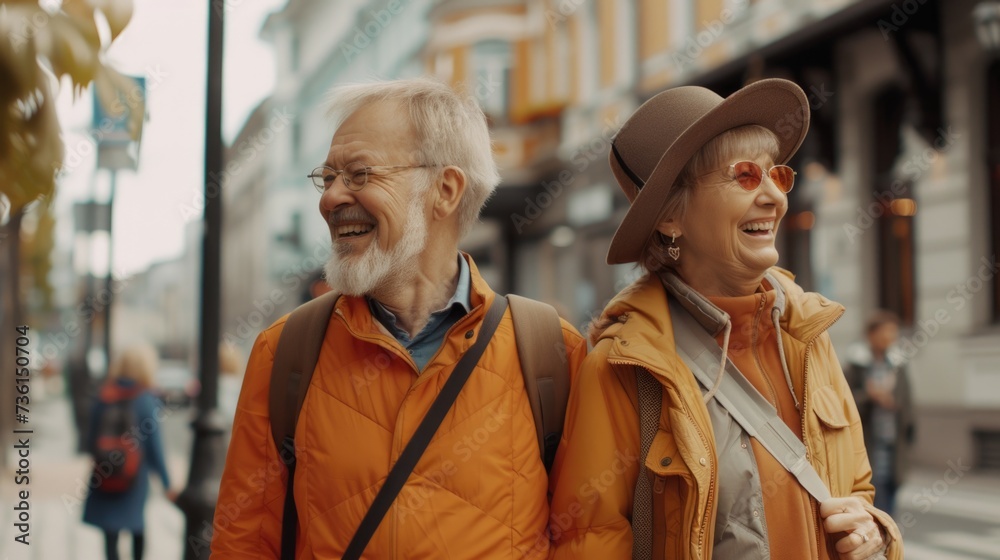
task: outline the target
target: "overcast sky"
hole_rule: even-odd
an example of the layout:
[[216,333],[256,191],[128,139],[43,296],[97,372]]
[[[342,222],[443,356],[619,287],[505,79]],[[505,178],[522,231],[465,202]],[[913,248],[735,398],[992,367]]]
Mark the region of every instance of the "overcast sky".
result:
[[[119,171],[114,206],[114,271],[129,274],[144,269],[152,262],[176,256],[181,252],[185,224],[201,218],[182,212],[202,197],[204,160],[207,23],[210,0],[136,0],[133,19],[108,52],[108,61],[125,74],[146,76],[149,120],[144,125],[138,171]],[[227,142],[236,135],[249,113],[273,89],[275,69],[271,46],[259,39],[259,31],[268,14],[282,7],[288,0],[218,0],[227,7],[225,19],[223,134]],[[109,189],[109,172],[95,169],[93,143],[88,132],[92,117],[92,100],[89,92],[74,103],[67,88],[63,88],[58,105],[66,144],[66,175],[57,188],[58,240],[65,247],[73,246],[72,203],[96,197],[104,201]],[[99,271],[107,268],[106,249],[98,246],[91,265]]]

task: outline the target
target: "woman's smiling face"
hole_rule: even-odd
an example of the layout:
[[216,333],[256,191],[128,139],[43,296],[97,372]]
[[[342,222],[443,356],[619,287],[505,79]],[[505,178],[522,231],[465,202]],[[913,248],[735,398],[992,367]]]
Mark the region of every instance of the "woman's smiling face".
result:
[[[777,263],[778,253],[775,247],[775,232],[787,210],[787,197],[766,174],[759,187],[751,192],[744,189],[735,181],[730,168],[726,167],[701,181],[692,193],[687,211],[682,221],[686,238],[685,249],[690,256],[708,260],[717,260],[720,266],[736,265],[763,272]],[[756,162],[765,170],[774,164],[769,157],[759,155],[752,158],[738,158]]]
[[723,292],[740,291],[740,287],[726,284],[741,283],[748,279],[761,276],[778,261],[778,252],[775,246],[775,236],[788,207],[787,196],[765,172],[760,184],[754,191],[748,191],[737,182],[731,164],[741,161],[754,161],[763,170],[769,170],[775,163],[767,142],[723,142],[714,153],[705,155],[700,175],[690,188],[683,211],[679,217],[662,222],[656,229],[669,238],[675,235],[682,254],[677,266],[682,277],[696,289],[720,284]]

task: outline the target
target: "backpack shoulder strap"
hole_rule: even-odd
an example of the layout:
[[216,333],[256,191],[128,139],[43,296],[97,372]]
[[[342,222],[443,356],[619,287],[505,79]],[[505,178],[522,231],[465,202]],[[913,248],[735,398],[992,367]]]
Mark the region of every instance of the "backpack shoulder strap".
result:
[[305,397],[319,354],[329,321],[339,294],[331,292],[316,298],[296,308],[287,319],[279,339],[273,364],[269,392],[269,412],[272,435],[280,455],[286,437],[293,438],[300,409]]
[[288,470],[282,520],[281,545],[281,560],[293,560],[296,546],[297,516],[294,500],[294,483],[295,457],[294,434],[300,410],[309,386],[317,362],[328,324],[340,294],[331,291],[298,307],[289,315],[279,338],[272,369],[269,391],[269,412],[272,434],[278,455]]
[[560,319],[555,309],[550,305],[515,295],[508,296],[512,316],[519,359],[535,423],[541,456],[547,471],[551,468],[561,436],[569,393],[569,364]]

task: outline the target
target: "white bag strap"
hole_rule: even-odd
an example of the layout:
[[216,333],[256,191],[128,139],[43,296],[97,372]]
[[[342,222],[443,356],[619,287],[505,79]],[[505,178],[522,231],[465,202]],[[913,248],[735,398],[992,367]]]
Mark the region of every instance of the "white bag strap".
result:
[[[739,371],[732,362],[727,359],[726,374],[714,397],[751,437],[755,438],[783,467],[795,476],[804,489],[818,501],[822,503],[831,497],[830,492],[806,457],[806,447],[779,417],[776,410]],[[715,384],[711,372],[717,371],[721,356],[721,349],[718,344],[692,316],[672,297],[668,305],[674,332],[675,344],[678,354],[704,387],[709,388]]]

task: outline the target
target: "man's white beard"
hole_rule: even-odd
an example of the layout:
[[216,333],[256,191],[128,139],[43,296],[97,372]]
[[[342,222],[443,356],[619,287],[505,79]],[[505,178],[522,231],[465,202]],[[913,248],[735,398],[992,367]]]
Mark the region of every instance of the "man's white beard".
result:
[[419,202],[423,197],[415,197],[413,203],[408,205],[407,221],[403,229],[402,237],[393,248],[388,251],[382,249],[374,236],[377,231],[373,231],[373,239],[361,255],[352,256],[345,246],[340,246],[334,241],[332,252],[324,268],[327,283],[333,290],[345,295],[357,296],[384,293],[406,283],[415,268],[415,261],[426,245],[427,237],[427,224]]

